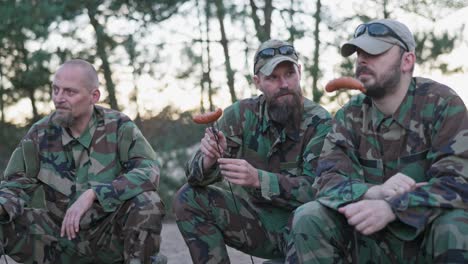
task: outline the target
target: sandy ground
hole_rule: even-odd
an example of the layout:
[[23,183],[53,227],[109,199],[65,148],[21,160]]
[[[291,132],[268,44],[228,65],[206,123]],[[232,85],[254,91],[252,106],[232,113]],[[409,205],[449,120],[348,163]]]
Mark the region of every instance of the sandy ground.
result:
[[[192,263],[188,249],[178,229],[176,224],[173,222],[165,222],[163,226],[162,237],[161,251],[164,255],[168,257],[168,264],[188,264]],[[247,264],[251,263],[250,256],[232,248],[228,248],[228,251],[232,264]],[[253,256],[254,263],[257,264],[261,263],[266,260],[254,257]],[[15,264],[18,263],[12,260],[13,259],[8,258],[8,264]],[[4,264],[6,263],[3,256],[1,257],[0,264]]]

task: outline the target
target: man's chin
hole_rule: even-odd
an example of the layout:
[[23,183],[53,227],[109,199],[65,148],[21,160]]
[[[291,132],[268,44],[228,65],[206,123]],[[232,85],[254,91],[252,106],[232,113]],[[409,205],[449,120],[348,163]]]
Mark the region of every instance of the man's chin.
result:
[[63,127],[69,127],[71,126],[73,122],[73,118],[68,113],[60,112],[56,111],[56,112],[53,118],[53,122]]

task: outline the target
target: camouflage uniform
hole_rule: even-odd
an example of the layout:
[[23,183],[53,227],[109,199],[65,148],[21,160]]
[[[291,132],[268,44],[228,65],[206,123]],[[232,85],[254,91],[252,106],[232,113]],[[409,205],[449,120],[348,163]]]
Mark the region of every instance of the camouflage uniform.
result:
[[[159,182],[159,170],[153,150],[134,123],[126,116],[116,111],[96,106],[91,121],[80,137],[75,139],[63,128],[52,122],[53,113],[34,124],[12,156],[5,172],[5,179],[0,186],[0,203],[7,213],[0,221],[0,238],[6,253],[17,261],[27,263],[101,263],[128,262],[132,259],[138,259],[143,263],[149,263],[151,256],[159,252],[161,224],[164,213],[163,205],[156,190]],[[97,197],[91,208],[84,214],[80,222],[80,229],[76,238],[72,240],[60,236],[60,228],[66,211],[86,189],[93,189]]]
[[391,116],[384,116],[373,104],[369,97],[361,95],[354,98],[336,114],[332,129],[325,141],[317,171],[318,176],[314,185],[318,192],[316,201],[304,205],[296,210],[292,231],[298,255],[302,263],[335,263],[351,261],[349,253],[355,252],[353,228],[347,224],[345,217],[336,211],[340,207],[360,199],[372,185],[384,183],[388,178],[400,171],[418,182],[428,181],[427,185],[387,200],[397,218],[385,228],[371,236],[363,236],[356,232],[357,240],[357,258],[353,261],[361,263],[432,263],[436,262],[449,263],[459,263],[468,261],[468,219],[466,210],[468,206],[468,114],[464,103],[450,88],[428,79],[420,78],[413,78],[406,96],[396,112]]
[[[219,122],[220,127],[227,139],[229,157],[244,159],[258,170],[261,188],[238,187],[234,201],[229,191],[210,185],[222,180],[218,167],[210,171],[202,171],[202,154],[199,150],[188,163],[186,170],[188,183],[181,188],[174,199],[174,208],[179,228],[189,248],[194,263],[229,263],[225,244],[250,254],[265,258],[285,258],[287,248],[288,220],[293,210],[300,205],[313,199],[314,194],[310,189],[315,177],[314,170],[325,136],[329,130],[331,117],[327,111],[311,101],[304,99],[304,111],[299,131],[280,129],[268,118],[265,97],[261,96],[239,101],[226,109],[222,118]],[[247,236],[247,242],[244,237],[244,230]],[[236,205],[240,213],[236,213]]]

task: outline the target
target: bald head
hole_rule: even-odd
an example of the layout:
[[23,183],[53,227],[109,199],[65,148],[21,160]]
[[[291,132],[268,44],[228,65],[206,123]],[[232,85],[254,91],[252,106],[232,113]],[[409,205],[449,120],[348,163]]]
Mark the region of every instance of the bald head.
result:
[[81,80],[83,85],[90,91],[94,90],[99,88],[99,82],[97,73],[93,66],[88,62],[84,60],[78,59],[73,59],[67,61],[61,65],[57,71],[57,73],[66,68],[72,68],[78,70],[81,74]]

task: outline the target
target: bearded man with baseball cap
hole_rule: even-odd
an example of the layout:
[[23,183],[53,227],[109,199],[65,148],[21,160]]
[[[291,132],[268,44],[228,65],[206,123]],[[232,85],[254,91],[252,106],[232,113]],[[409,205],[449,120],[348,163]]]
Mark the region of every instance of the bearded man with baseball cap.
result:
[[[315,194],[312,189],[318,157],[321,151],[324,139],[330,128],[331,116],[325,109],[303,96],[300,85],[301,69],[296,51],[290,43],[278,40],[268,40],[260,45],[254,56],[254,83],[263,94],[250,98],[241,100],[226,108],[219,122],[219,131],[207,129],[199,148],[186,166],[187,183],[177,193],[173,203],[174,210],[178,226],[188,246],[194,263],[229,263],[226,245],[257,257],[273,259],[284,259],[288,254],[289,232],[288,222],[293,210],[302,204],[312,200]],[[227,181],[231,184],[235,192],[225,188]],[[288,262],[295,263],[292,258]]]
[[451,88],[432,80],[413,76],[415,60],[415,43],[412,33],[403,23],[389,19],[381,19],[357,26],[353,39],[341,46],[341,54],[345,57],[357,52],[355,77],[363,83],[367,92],[354,97],[336,114],[332,129],[325,139],[317,170],[317,179],[313,186],[318,190],[316,200],[299,207],[294,215],[291,236],[300,263],[468,263],[468,137],[468,112],[461,98]]

